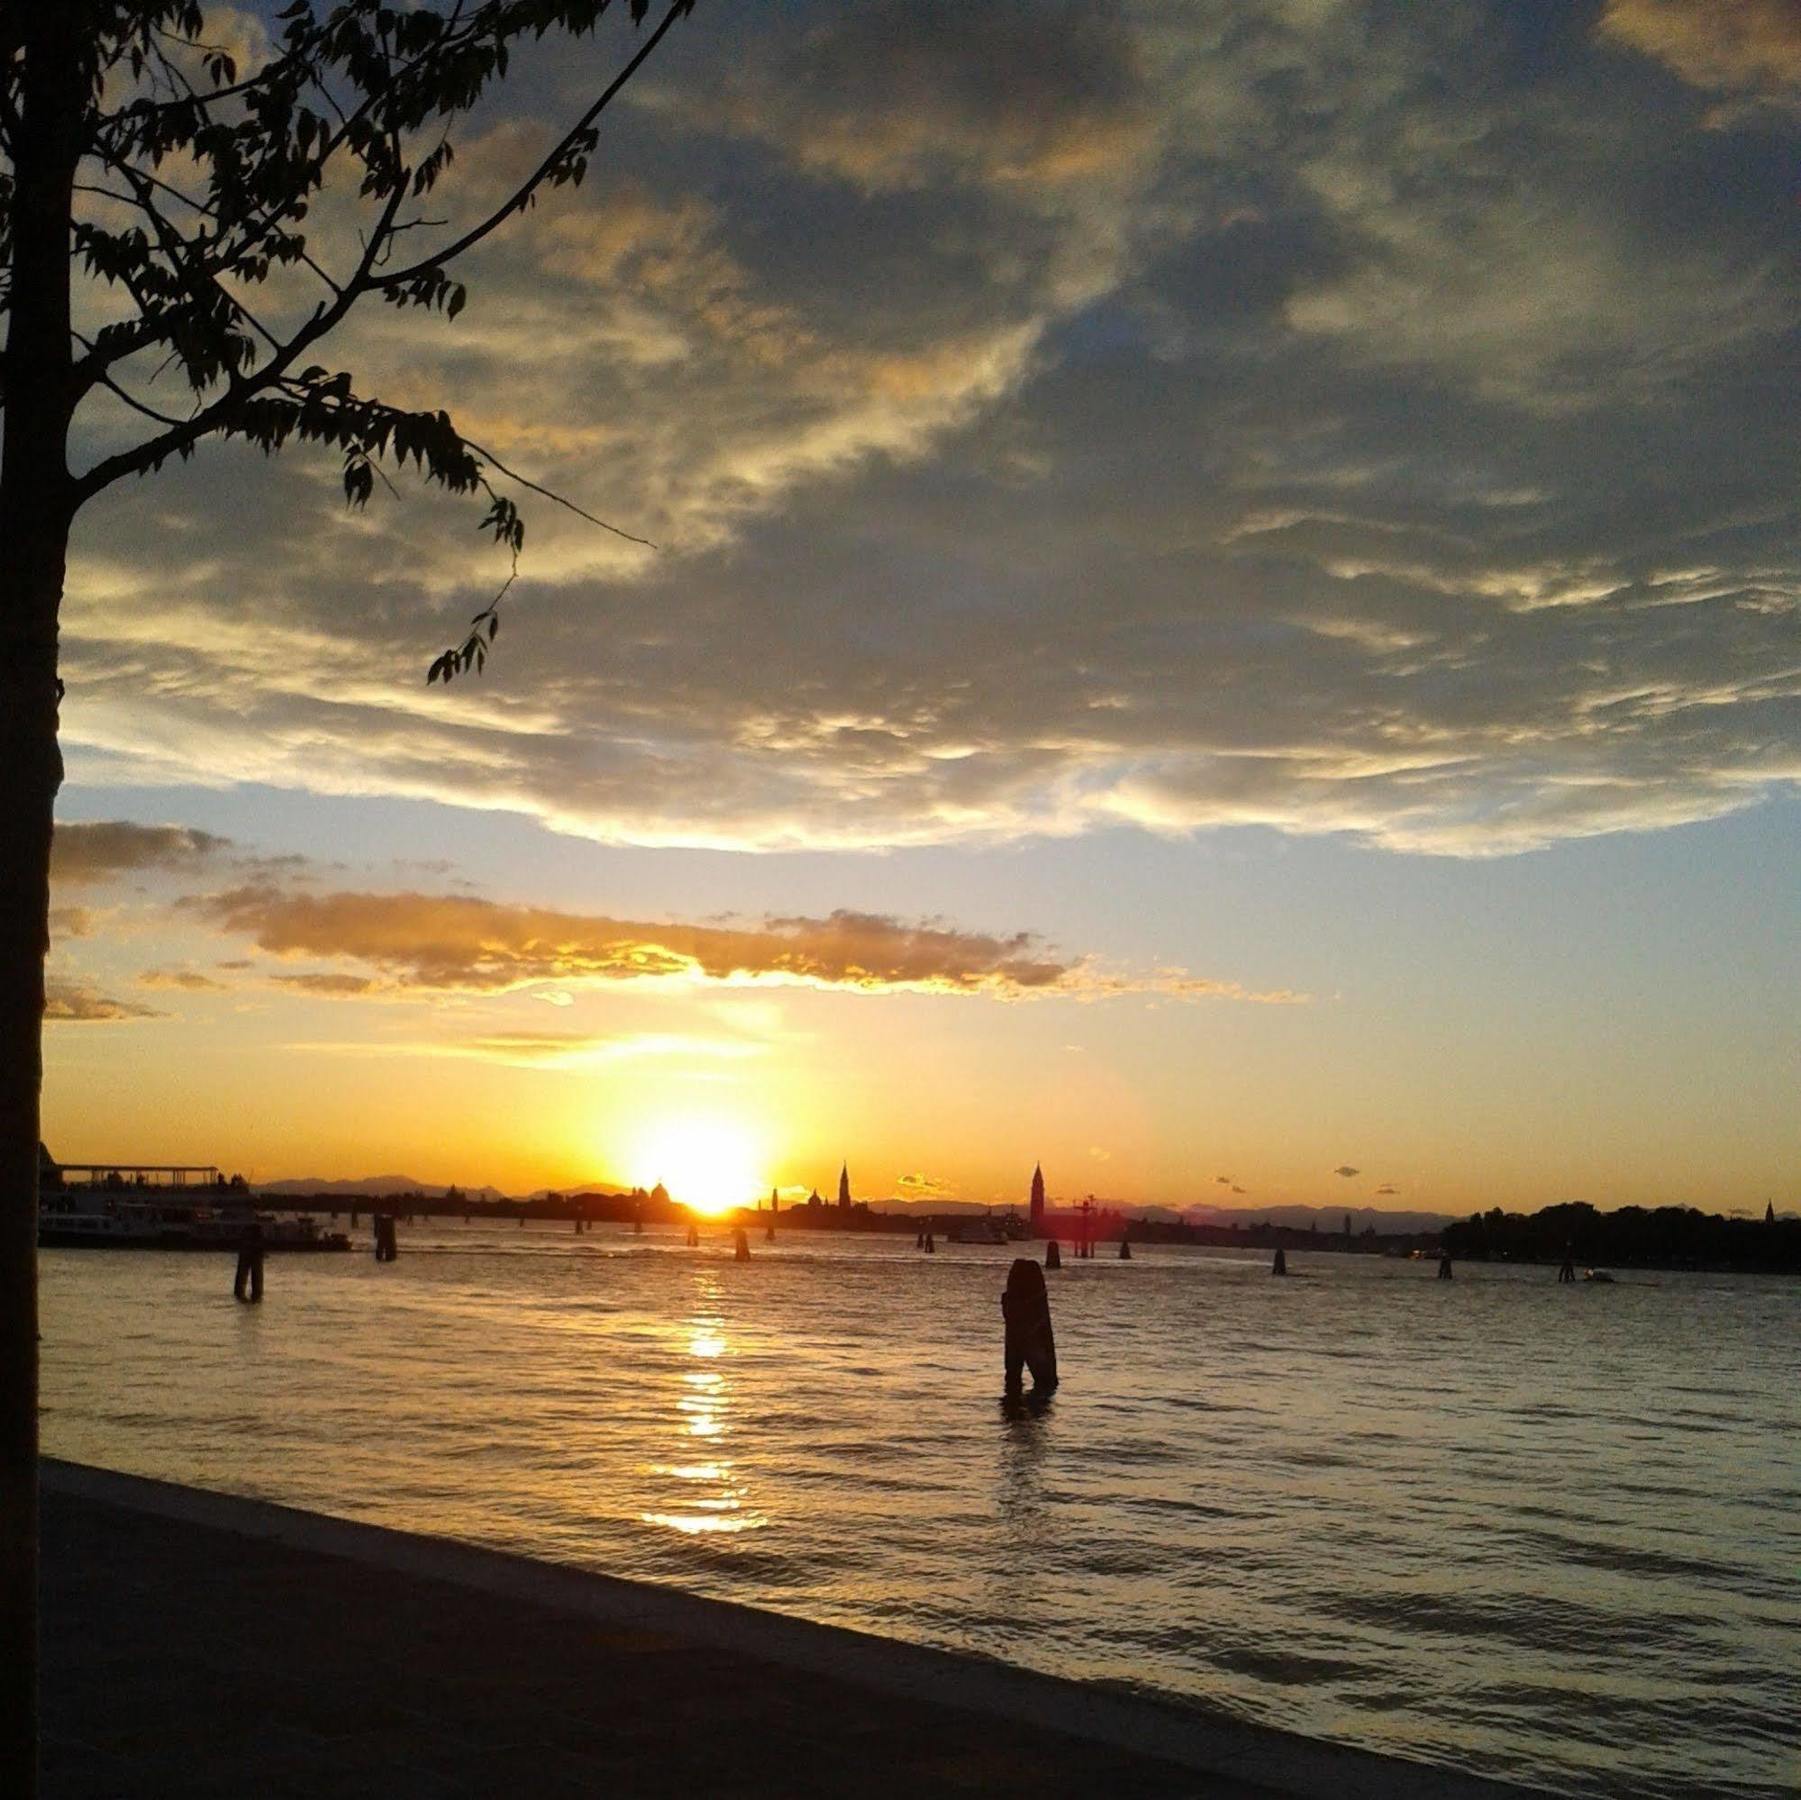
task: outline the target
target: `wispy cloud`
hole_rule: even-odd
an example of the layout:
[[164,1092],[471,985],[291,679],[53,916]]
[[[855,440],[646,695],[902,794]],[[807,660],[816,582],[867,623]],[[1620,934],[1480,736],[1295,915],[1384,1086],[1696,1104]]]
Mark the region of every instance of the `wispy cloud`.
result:
[[750,1040],[713,1038],[670,1033],[640,1033],[605,1035],[501,1031],[458,1038],[399,1040],[302,1041],[290,1047],[310,1053],[365,1058],[419,1057],[470,1060],[530,1069],[573,1070],[640,1060],[679,1061],[736,1061],[763,1055],[766,1046]]
[[902,1173],[897,1179],[897,1191],[900,1197],[909,1199],[930,1198],[954,1198],[957,1191],[956,1185],[938,1179],[921,1172]]
[[117,1023],[160,1017],[156,1010],[137,1002],[122,1000],[103,994],[90,984],[79,980],[52,977],[47,983],[45,1019],[50,1023]]
[[96,916],[92,909],[74,905],[53,905],[48,916],[52,944],[91,937],[96,927]]
[[360,998],[382,991],[384,984],[376,978],[338,971],[307,971],[298,973],[272,975],[270,979],[277,985],[308,994],[333,998]]
[[225,991],[227,984],[198,971],[179,969],[148,969],[136,977],[137,986],[153,990],[176,990],[192,992]]

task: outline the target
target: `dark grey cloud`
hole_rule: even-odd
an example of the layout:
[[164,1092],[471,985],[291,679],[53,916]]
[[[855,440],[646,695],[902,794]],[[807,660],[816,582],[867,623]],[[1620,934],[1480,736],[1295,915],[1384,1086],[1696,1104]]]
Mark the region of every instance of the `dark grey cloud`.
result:
[[1339,1177],[1348,1179],[1357,1176],[1361,1171],[1354,1167],[1347,1165],[1340,1165],[1333,1170],[1334,1174]]
[[63,885],[97,882],[144,871],[185,871],[199,868],[229,848],[229,840],[195,828],[177,825],[150,826],[124,821],[72,822],[58,825],[53,839],[52,878]]
[[[446,694],[417,684],[422,661],[499,582],[460,510],[425,501],[344,520],[327,469],[212,452],[85,522],[69,598],[69,741],[79,780],[248,779],[522,811],[566,831],[646,844],[875,846],[1138,826],[1172,834],[1244,822],[1466,856],[1720,816],[1801,783],[1801,539],[1796,508],[1799,254],[1788,219],[1798,125],[1778,109],[1721,119],[1672,1],[1567,17],[1541,43],[1501,4],[1267,4],[806,11],[696,39],[630,116],[608,175],[573,208],[540,208],[489,266],[458,326],[411,345],[384,318],[355,347],[406,392],[459,394],[472,431],[667,547],[653,557],[537,512],[515,616],[487,677]],[[523,126],[471,150],[471,180],[531,151]]]
[[1801,11],[1789,0],[1637,0],[1606,0],[1600,31],[1603,38],[1657,59],[1686,81],[1700,88],[1794,103],[1801,94]]
[[1069,0],[995,0],[977,9],[940,0],[876,0],[857,8],[821,10],[807,29],[768,56],[739,63],[707,107],[687,112],[692,123],[764,140],[801,168],[873,189],[969,183],[1057,187],[1136,156],[1155,129],[1155,101],[1137,56],[1138,39],[1123,14]]

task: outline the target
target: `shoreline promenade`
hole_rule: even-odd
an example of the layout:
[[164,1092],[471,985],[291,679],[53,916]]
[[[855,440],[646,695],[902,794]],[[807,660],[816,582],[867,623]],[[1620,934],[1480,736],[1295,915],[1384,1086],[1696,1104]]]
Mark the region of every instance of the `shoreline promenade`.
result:
[[517,1793],[550,1797],[995,1794],[1165,1796],[1498,1800],[1523,1790],[962,1656],[451,1542],[47,1459],[43,1472],[45,1800],[244,1795],[440,1800]]

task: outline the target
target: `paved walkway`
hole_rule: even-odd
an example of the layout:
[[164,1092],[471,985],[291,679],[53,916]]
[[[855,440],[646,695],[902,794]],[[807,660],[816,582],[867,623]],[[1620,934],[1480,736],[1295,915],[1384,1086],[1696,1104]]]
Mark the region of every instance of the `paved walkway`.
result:
[[[44,1789],[46,1800],[245,1800],[435,1800],[842,1795],[1200,1796],[1252,1800],[1278,1792],[1471,1793],[1455,1778],[1325,1748],[1303,1787],[1243,1779],[1233,1768],[1265,1776],[1303,1741],[1214,1721],[1190,1732],[1189,1715],[983,1664],[463,1547],[66,1465],[47,1464],[44,1485]],[[1076,1720],[1082,1736],[1047,1728],[1044,1717]],[[954,1702],[967,1691],[992,1704],[975,1711]],[[1177,1761],[1125,1747],[1146,1740]]]

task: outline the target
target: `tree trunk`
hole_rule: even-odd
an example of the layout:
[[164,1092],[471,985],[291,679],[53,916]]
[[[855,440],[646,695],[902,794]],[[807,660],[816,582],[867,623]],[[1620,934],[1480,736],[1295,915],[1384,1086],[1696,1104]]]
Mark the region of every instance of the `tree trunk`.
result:
[[[56,740],[55,603],[60,596],[66,523],[34,521],[20,529],[22,507],[0,479],[0,554],[8,565],[0,581],[0,616],[8,642],[0,672],[0,874],[0,1632],[0,1792],[21,1797],[35,1793],[37,1450],[37,1357],[36,1248],[41,1052],[52,808],[61,772]],[[48,598],[49,630],[19,633],[12,620],[43,608],[24,604]],[[30,593],[22,564],[35,564]],[[17,439],[9,419],[7,461]],[[26,549],[25,536],[48,540]]]
[[36,1222],[44,968],[48,944],[48,874],[53,807],[62,772],[57,742],[57,624],[73,508],[66,442],[74,399],[69,332],[70,204],[88,94],[82,6],[46,5],[25,9],[19,107],[24,126],[15,149],[11,303],[4,359],[5,441],[0,457],[0,1634],[0,1792],[25,1798],[37,1793],[37,1369]]

